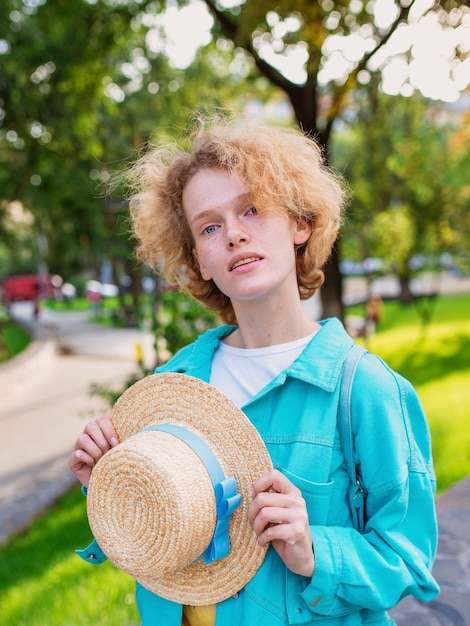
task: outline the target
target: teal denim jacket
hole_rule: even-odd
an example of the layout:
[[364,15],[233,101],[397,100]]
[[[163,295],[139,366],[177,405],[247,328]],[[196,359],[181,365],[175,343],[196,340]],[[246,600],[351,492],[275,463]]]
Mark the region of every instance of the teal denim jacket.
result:
[[[283,624],[299,625],[320,622],[326,626],[349,626],[394,624],[386,612],[409,594],[428,602],[437,596],[439,589],[431,574],[437,543],[437,526],[434,501],[435,483],[428,426],[417,396],[410,383],[394,372],[376,356],[367,354],[361,358],[355,379],[352,398],[352,417],[356,456],[367,495],[366,506],[367,521],[363,535],[354,529],[347,498],[349,480],[339,441],[337,418],[339,383],[344,359],[353,342],[337,319],[321,322],[322,327],[299,357],[242,408],[262,436],[275,466],[301,490],[307,506],[315,555],[315,568],[311,580],[289,571],[272,547],[254,578],[234,596],[217,605],[216,626],[275,626]],[[220,339],[232,332],[234,327],[222,326],[203,334],[197,341],[183,349],[157,371],[181,372],[208,381],[214,352]],[[181,626],[182,607],[159,597],[137,584],[136,598],[143,626]]]

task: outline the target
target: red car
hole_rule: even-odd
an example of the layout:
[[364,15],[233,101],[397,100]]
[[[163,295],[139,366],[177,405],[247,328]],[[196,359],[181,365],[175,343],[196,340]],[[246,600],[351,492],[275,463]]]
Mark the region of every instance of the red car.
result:
[[18,301],[37,301],[47,296],[52,288],[51,281],[51,276],[45,275],[20,275],[5,278],[2,285],[2,295],[3,303],[7,306],[13,302]]

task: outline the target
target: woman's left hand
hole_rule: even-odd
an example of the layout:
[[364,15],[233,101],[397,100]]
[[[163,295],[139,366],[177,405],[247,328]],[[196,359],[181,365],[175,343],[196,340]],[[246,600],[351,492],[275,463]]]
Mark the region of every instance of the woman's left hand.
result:
[[248,518],[251,526],[258,537],[258,542],[262,547],[270,542],[287,567],[296,574],[308,577],[312,576],[314,568],[314,553],[305,501],[299,489],[294,486],[279,470],[271,469],[254,483],[253,490],[253,500],[248,509]]

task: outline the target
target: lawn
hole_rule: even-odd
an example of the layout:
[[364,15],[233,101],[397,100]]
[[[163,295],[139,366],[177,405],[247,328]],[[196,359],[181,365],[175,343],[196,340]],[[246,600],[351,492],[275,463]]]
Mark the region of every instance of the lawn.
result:
[[386,303],[384,321],[376,335],[369,338],[366,343],[368,349],[384,358],[391,367],[410,380],[416,388],[426,414],[432,435],[434,461],[439,492],[441,492],[470,472],[470,295],[458,295],[437,300],[431,323],[423,329],[417,310],[411,307],[403,308],[395,302]]
[[[134,583],[128,576],[118,571],[109,563],[99,566],[92,566],[81,561],[73,550],[86,546],[90,539],[83,496],[77,488],[64,497],[53,509],[36,522],[30,530],[0,550],[0,626],[135,626],[139,623],[134,601]],[[403,308],[393,302],[386,302],[385,317],[378,332],[367,340],[367,349],[380,355],[394,368],[413,382],[421,399],[430,424],[439,490],[443,490],[470,473],[470,430],[468,426],[470,401],[470,296],[454,296],[437,301],[431,325],[421,328],[418,313],[412,308]],[[360,310],[356,308],[350,312],[357,314]]]
[[6,361],[23,351],[31,341],[31,337],[27,331],[20,325],[11,321],[2,321],[0,324],[0,362]]
[[61,500],[54,508],[35,523],[28,532],[12,541],[0,551],[0,626],[137,626],[139,621],[134,601],[134,583],[131,578],[114,568],[109,562],[99,566],[92,566],[84,562],[73,551],[88,545],[91,535],[87,524],[84,498],[79,489],[75,489]]

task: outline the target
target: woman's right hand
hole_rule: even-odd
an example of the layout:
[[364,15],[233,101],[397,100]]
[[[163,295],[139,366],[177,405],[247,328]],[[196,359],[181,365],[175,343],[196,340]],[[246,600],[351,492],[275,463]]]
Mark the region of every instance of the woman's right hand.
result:
[[109,417],[103,416],[87,424],[83,432],[76,441],[74,450],[69,459],[69,467],[81,483],[87,488],[93,467],[104,454],[119,443],[119,439],[116,431]]

